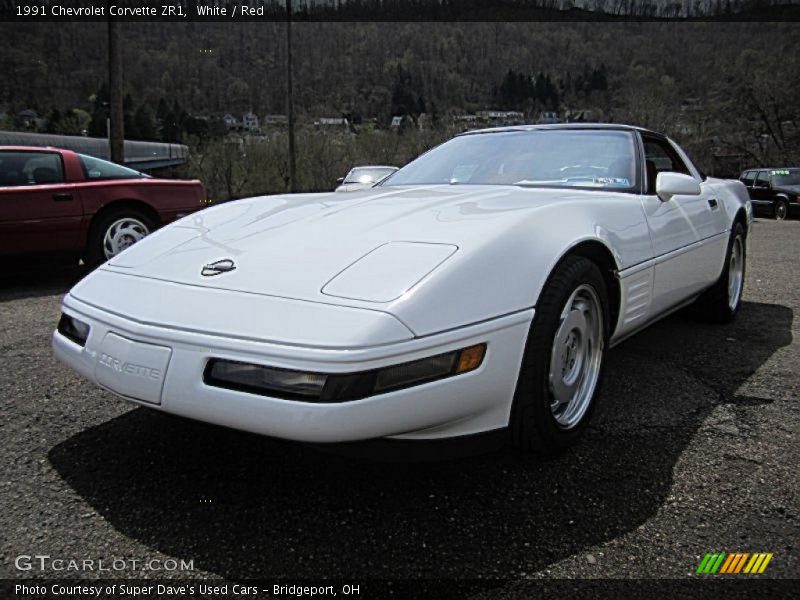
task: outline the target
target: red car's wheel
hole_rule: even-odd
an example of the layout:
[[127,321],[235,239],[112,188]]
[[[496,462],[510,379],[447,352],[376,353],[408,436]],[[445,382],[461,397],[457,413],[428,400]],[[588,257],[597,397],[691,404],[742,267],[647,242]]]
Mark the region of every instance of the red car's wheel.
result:
[[156,226],[151,218],[142,212],[128,208],[122,208],[102,216],[93,226],[90,234],[86,252],[86,261],[91,267],[111,259],[155,230]]

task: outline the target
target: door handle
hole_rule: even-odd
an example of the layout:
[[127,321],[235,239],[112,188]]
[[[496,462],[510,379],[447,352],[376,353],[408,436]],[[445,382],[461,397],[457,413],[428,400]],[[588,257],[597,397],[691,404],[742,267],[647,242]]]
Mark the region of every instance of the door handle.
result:
[[708,203],[711,209],[716,209],[718,206],[718,202],[716,198],[710,198],[712,199],[708,199]]
[[70,193],[55,193],[52,197],[54,201],[70,201],[73,199],[73,195]]

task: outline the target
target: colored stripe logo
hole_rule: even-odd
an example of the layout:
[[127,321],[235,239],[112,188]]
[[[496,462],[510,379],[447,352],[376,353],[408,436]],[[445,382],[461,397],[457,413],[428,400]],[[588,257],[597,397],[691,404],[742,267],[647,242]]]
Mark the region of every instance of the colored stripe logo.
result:
[[744,552],[732,553],[719,552],[715,553],[707,553],[700,563],[696,571],[697,574],[759,574],[764,573],[773,556],[773,553],[748,553]]

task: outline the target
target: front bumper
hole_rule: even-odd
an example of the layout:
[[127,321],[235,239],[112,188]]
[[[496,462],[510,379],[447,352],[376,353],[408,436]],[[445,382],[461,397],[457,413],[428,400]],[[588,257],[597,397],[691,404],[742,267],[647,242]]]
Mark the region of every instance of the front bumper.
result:
[[[384,437],[415,439],[436,439],[477,433],[507,426],[527,332],[534,314],[532,309],[436,335],[367,347],[334,348],[260,341],[165,326],[124,317],[66,295],[63,312],[92,326],[84,347],[54,331],[52,343],[56,357],[94,383],[131,402],[189,418],[261,434],[306,442],[342,442]],[[478,343],[487,343],[486,358],[476,371],[359,400],[328,404],[293,401],[209,386],[203,382],[203,372],[211,357],[319,373],[349,373],[374,369],[439,354]]]

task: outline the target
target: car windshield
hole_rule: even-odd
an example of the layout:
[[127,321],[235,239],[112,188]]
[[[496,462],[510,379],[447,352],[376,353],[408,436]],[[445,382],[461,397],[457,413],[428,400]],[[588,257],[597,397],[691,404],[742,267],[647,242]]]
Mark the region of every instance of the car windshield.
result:
[[146,175],[135,170],[104,160],[82,154],[78,154],[85,176],[89,180],[97,180],[146,178]]
[[636,184],[635,145],[632,132],[619,130],[585,129],[541,129],[537,130],[514,130],[463,135],[448,141],[416,159],[385,180],[381,185],[390,186],[437,184],[491,184],[539,187],[568,187],[625,191],[633,189]]
[[395,169],[391,167],[355,167],[347,175],[343,183],[348,184],[354,183],[369,184],[379,181],[394,171]]
[[800,185],[800,169],[779,169],[771,171],[773,186],[789,186]]

